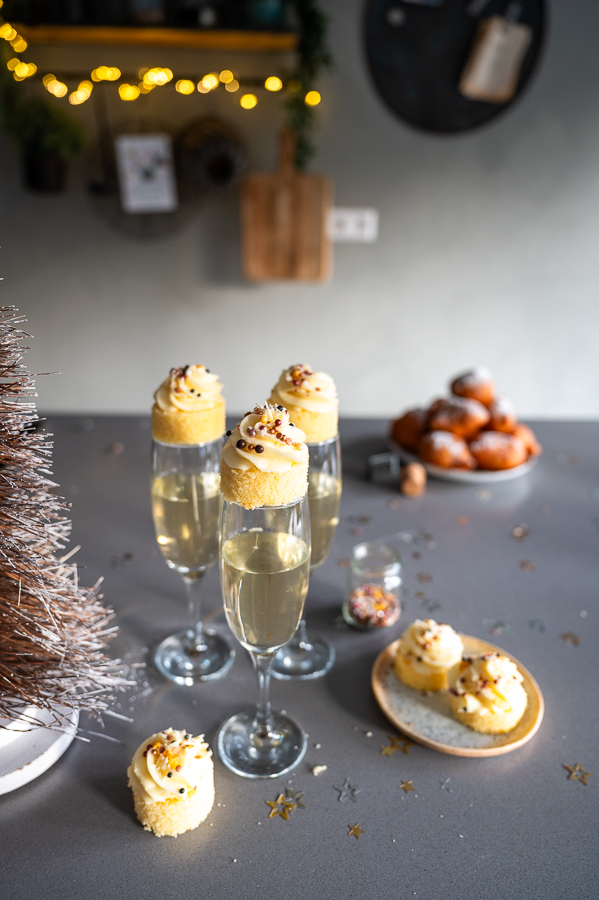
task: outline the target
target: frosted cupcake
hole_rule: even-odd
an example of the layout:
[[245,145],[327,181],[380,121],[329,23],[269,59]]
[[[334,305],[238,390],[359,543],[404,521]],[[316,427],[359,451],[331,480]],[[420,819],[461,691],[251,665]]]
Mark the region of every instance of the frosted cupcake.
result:
[[289,414],[283,406],[266,403],[263,407],[257,405],[253,411],[246,414],[242,421],[233,432],[227,432],[229,438],[223,450],[221,465],[221,488],[224,498],[248,509],[264,506],[279,506],[298,500],[306,494],[309,457],[303,430],[289,422]]
[[332,378],[323,372],[313,372],[308,365],[298,364],[283,371],[277,383],[271,392],[270,403],[283,405],[287,409],[294,424],[304,431],[306,443],[316,443],[335,438],[338,432],[338,401],[336,388]]
[[154,439],[168,444],[189,444],[208,443],[221,437],[225,431],[225,401],[222,395],[222,387],[217,375],[212,374],[203,364],[171,369],[169,375],[154,394],[155,403],[152,409],[152,429]]
[[401,636],[394,666],[397,677],[408,686],[419,690],[438,691],[448,688],[448,672],[460,661],[463,651],[463,645],[461,639],[451,626],[437,622],[432,619],[422,620],[416,619]]
[[525,711],[528,699],[522,684],[523,678],[514,662],[497,652],[488,652],[475,657],[464,659],[458,668],[450,690],[450,702],[454,716],[464,724],[478,732],[495,734],[509,732],[517,725]]
[[129,783],[132,788],[136,814],[145,829],[159,836],[174,836],[196,828],[210,814],[214,801],[214,781],[212,755],[207,743],[203,742],[203,736],[194,737],[189,733],[169,728],[150,737],[139,746],[127,771]]

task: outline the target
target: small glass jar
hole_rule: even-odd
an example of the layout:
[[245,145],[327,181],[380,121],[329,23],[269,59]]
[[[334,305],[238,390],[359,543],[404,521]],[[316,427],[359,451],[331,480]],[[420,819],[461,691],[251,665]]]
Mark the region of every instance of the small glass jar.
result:
[[345,621],[353,627],[364,630],[393,626],[398,620],[401,612],[400,590],[402,582],[401,574],[402,568],[398,551],[387,545],[374,541],[356,544],[352,550],[348,572],[347,594],[342,611]]

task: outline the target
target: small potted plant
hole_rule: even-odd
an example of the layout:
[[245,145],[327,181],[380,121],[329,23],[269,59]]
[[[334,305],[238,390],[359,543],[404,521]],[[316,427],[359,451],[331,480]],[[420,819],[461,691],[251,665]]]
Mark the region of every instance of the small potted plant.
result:
[[84,131],[82,125],[57,107],[54,102],[35,98],[16,103],[5,117],[5,125],[19,143],[22,153],[25,183],[32,190],[44,192],[60,192],[66,188],[67,160],[81,151],[84,145]]

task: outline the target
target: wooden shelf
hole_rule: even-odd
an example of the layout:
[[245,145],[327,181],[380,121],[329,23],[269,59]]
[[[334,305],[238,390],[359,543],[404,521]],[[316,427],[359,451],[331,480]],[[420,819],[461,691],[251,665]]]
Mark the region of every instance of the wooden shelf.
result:
[[61,25],[42,25],[32,26],[15,23],[14,26],[27,42],[33,44],[80,44],[101,45],[158,46],[250,52],[290,52],[296,49],[298,41],[297,34],[286,32],[233,31],[165,28]]

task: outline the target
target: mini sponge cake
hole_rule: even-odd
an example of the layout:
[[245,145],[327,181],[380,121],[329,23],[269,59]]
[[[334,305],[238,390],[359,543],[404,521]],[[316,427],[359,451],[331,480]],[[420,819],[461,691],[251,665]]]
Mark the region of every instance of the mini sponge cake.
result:
[[437,691],[448,688],[448,673],[461,659],[463,648],[462,640],[452,627],[443,623],[438,623],[432,619],[422,620],[416,619],[401,636],[394,666],[396,675],[405,684],[418,690]]
[[214,780],[212,754],[202,736],[194,737],[188,732],[168,729],[152,735],[139,746],[127,771],[137,816],[144,828],[158,836],[176,836],[189,830],[195,829],[206,819],[214,803]]
[[283,371],[271,393],[270,404],[281,405],[288,409],[292,422],[305,433],[306,443],[320,443],[335,438],[338,433],[338,402],[336,388],[332,378],[324,372],[313,372],[310,367],[304,364],[297,364]]
[[168,377],[156,392],[154,396],[155,403],[152,409],[152,423],[153,439],[164,443],[186,445],[207,443],[221,438],[225,431],[225,401],[221,394],[222,386],[217,377],[202,365],[172,368]]
[[227,433],[229,438],[223,450],[221,465],[221,490],[225,499],[248,509],[267,506],[281,506],[299,499],[306,494],[309,456],[303,431],[289,421],[289,414],[282,405],[273,406],[267,403],[247,413],[235,430]]
[[488,652],[475,657],[463,659],[455,672],[450,689],[450,702],[454,717],[477,732],[493,734],[505,733],[512,730],[521,719],[527,706],[528,698],[522,684],[523,678],[514,662],[497,652]]

